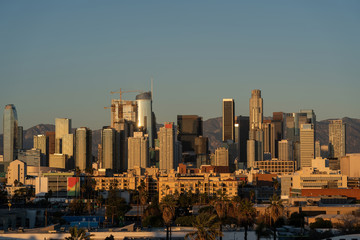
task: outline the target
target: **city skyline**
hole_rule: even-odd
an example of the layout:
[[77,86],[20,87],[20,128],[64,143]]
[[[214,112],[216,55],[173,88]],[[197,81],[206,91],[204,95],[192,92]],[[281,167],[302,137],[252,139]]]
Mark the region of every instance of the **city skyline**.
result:
[[[360,113],[352,109],[357,109],[357,91],[360,87],[358,66],[360,34],[355,30],[360,20],[358,13],[360,6],[359,2],[351,1],[341,4],[335,1],[328,1],[324,4],[311,2],[231,2],[223,3],[209,2],[205,5],[201,3],[170,3],[158,2],[138,4],[110,1],[106,4],[64,1],[60,3],[39,1],[28,3],[8,2],[0,3],[0,28],[3,32],[0,48],[0,81],[2,85],[0,92],[0,101],[3,107],[7,104],[14,104],[17,108],[19,124],[26,129],[40,123],[54,124],[54,118],[72,118],[74,127],[85,126],[95,130],[110,124],[110,112],[102,108],[111,105],[111,98],[118,98],[109,91],[128,90],[150,91],[150,77],[154,78],[153,110],[158,123],[175,122],[177,115],[201,115],[204,120],[222,115],[221,104],[222,98],[233,98],[236,104],[235,115],[248,115],[249,92],[253,89],[261,89],[264,102],[264,116],[271,116],[273,112],[297,112],[301,109],[314,109],[319,120],[347,117],[360,118]],[[126,93],[124,99],[135,100],[136,93]]]

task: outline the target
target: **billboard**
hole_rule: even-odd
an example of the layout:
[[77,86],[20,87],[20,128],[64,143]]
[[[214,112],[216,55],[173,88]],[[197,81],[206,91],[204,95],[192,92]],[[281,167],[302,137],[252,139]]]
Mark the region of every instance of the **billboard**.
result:
[[67,196],[70,197],[78,197],[80,194],[80,177],[68,177],[67,180]]

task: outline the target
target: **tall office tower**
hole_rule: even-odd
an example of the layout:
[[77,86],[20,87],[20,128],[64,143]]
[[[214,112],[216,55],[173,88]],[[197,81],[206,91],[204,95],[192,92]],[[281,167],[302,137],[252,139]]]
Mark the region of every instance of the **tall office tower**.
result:
[[247,142],[247,165],[246,163],[247,168],[251,168],[255,166],[255,162],[257,158],[257,154],[256,147],[257,142],[254,140],[249,139]]
[[264,138],[263,147],[264,145],[264,153],[269,153],[271,154],[271,158],[275,158],[275,124],[270,120],[264,120],[263,126]]
[[235,115],[235,106],[234,99],[223,99],[223,109],[222,128],[222,138],[223,142],[228,142],[226,141],[230,140],[234,141],[235,139],[234,123]]
[[275,158],[278,158],[278,144],[283,138],[283,129],[284,117],[284,113],[282,112],[273,112],[273,116],[272,123],[274,124],[275,144]]
[[[252,167],[254,165],[252,162],[254,156],[256,161],[262,161],[264,153],[263,148],[264,141],[263,122],[263,100],[261,97],[261,91],[257,89],[254,90],[252,90],[251,97],[249,101],[249,115],[250,113],[249,122],[249,140],[255,140],[255,143],[249,143],[252,145],[246,149],[249,151],[250,150],[255,152],[248,152],[246,156],[251,157],[250,161],[248,158],[248,163],[251,163]],[[250,166],[246,166],[249,168]]]
[[17,151],[16,146],[18,141],[17,139],[18,135],[17,130],[18,132],[18,124],[17,113],[14,105],[13,104],[9,104],[5,106],[5,108],[3,118],[3,161],[6,162],[10,162],[16,159],[16,153]]
[[225,147],[220,147],[215,150],[215,166],[229,166],[229,153],[228,149],[224,148]]
[[313,158],[321,157],[321,148],[320,141],[318,140],[316,141],[315,142],[315,157]]
[[46,132],[46,134],[45,134],[48,139],[48,155],[50,154],[54,154],[55,152],[55,132]]
[[92,160],[92,132],[89,128],[83,127],[81,127],[76,129],[75,136],[75,167],[78,167],[81,171],[85,171],[86,169],[91,168]]
[[292,161],[293,159],[293,145],[291,141],[285,140],[280,140],[278,144],[279,149],[278,151],[279,155],[278,159],[281,160],[288,161]]
[[208,163],[208,137],[206,137],[200,136],[195,138],[195,147],[196,161],[196,165],[199,169],[201,165],[209,164]]
[[159,163],[159,169],[162,170],[166,170],[175,169],[177,168],[179,159],[181,155],[181,145],[180,143],[176,141],[176,130],[174,125],[175,124],[170,122],[166,122],[163,127],[161,127],[158,134],[159,142],[159,148],[160,146],[159,152],[160,156]]
[[23,128],[22,126],[18,126],[18,129],[17,134],[18,134],[17,138],[17,142],[16,149],[21,150],[19,149],[23,149]]
[[137,126],[138,128],[143,130],[145,132],[144,133],[148,134],[149,142],[149,147],[152,148],[154,147],[154,138],[155,126],[155,122],[153,122],[152,101],[152,93],[150,92],[146,92],[139,94],[136,96],[136,100],[138,108],[138,113]]
[[314,132],[314,139],[316,139],[316,115],[313,109],[301,109],[300,111],[300,115],[301,114],[305,113],[307,118],[307,123],[309,123],[313,124]]
[[47,153],[47,137],[44,135],[34,135],[33,138],[33,148],[39,149],[41,152],[41,153],[46,155]]
[[102,162],[101,164],[102,168],[107,169],[114,169],[115,157],[115,146],[116,132],[113,128],[109,127],[104,127],[102,130]]
[[308,113],[286,113],[285,116],[285,139],[287,139],[293,141],[293,143],[298,142],[300,139],[300,128],[301,124],[310,124],[311,122],[312,121],[308,119],[307,114]]
[[238,116],[236,122],[235,129],[235,136],[236,134],[235,140],[238,150],[238,155],[239,159],[238,162],[240,169],[244,169],[247,163],[247,142],[249,139],[249,117],[247,116]]
[[252,91],[251,96],[249,104],[250,116],[250,130],[262,129],[263,117],[263,100],[261,97],[261,91],[257,89],[253,90]]
[[344,124],[342,120],[330,120],[329,125],[329,149],[330,157],[332,158],[336,158],[340,159],[341,157],[346,155],[346,127],[345,122]]
[[196,115],[178,115],[177,117],[177,121],[178,133],[177,138],[181,143],[183,152],[195,151],[195,138],[203,135],[203,124],[202,117],[200,117]]
[[63,118],[56,118],[55,121],[55,152],[58,153],[62,153],[62,144],[63,140],[62,138],[66,135],[70,133],[71,127],[71,119]]
[[47,135],[34,135],[33,138],[33,148],[40,150],[41,157],[41,161],[43,166],[48,166],[48,138],[45,136]]
[[135,132],[133,137],[129,137],[128,140],[128,169],[133,169],[136,167],[146,168],[149,167],[149,142],[148,137],[144,136],[143,132]]
[[315,154],[314,143],[315,145],[314,132],[314,125],[312,124],[302,124],[300,127],[300,162],[296,163],[299,164],[296,166],[300,166],[301,170],[304,167],[311,167],[312,165],[312,159],[314,159]]
[[65,134],[61,139],[61,144],[62,154],[65,154],[67,158],[67,162],[66,169],[70,170],[75,169],[74,152],[74,134]]

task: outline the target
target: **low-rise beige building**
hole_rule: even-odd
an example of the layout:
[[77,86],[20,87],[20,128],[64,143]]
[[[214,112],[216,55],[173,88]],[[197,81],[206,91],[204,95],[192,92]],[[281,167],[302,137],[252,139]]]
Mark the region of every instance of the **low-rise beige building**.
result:
[[10,185],[14,185],[14,182],[19,182],[17,183],[25,184],[25,182],[27,174],[27,166],[25,162],[19,160],[15,160],[11,162],[10,163],[7,170],[7,184]]
[[296,162],[291,160],[279,160],[276,158],[271,159],[273,160],[255,161],[255,167],[270,173],[275,174],[289,174],[294,172],[296,168]]
[[347,177],[355,178],[359,178],[360,176],[360,153],[356,153],[354,154],[346,154],[346,156],[341,157],[340,163],[340,167],[342,174],[349,176]]
[[174,171],[169,172],[171,173],[160,175],[159,178],[159,202],[165,196],[169,194],[179,194],[189,192],[202,194],[203,193],[210,195],[215,195],[219,190],[226,194],[230,198],[238,195],[238,187],[240,182],[235,175],[228,173],[222,173],[218,174],[212,173],[182,174],[179,174]]

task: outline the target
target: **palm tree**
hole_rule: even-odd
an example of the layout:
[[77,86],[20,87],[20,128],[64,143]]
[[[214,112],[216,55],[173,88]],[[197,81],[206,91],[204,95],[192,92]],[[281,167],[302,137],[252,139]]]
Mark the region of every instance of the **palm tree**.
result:
[[270,237],[271,233],[266,227],[266,225],[264,221],[260,221],[257,225],[255,229],[255,232],[257,236],[257,240],[260,240],[261,237]]
[[[220,190],[218,190],[216,198],[213,200],[212,205],[214,208],[217,214],[220,221],[220,232],[222,232],[222,224],[227,214],[229,206],[229,203],[227,198],[225,194]],[[220,240],[222,240],[222,236],[220,236]]]
[[234,211],[232,213],[237,221],[237,225],[244,227],[244,240],[247,240],[247,236],[248,228],[253,226],[256,216],[256,210],[251,202],[247,199],[242,199],[238,196],[233,198],[232,205]]
[[[166,239],[168,240],[169,238],[169,230],[171,231],[171,222],[175,215],[175,211],[176,209],[177,203],[175,199],[172,195],[166,195],[161,201],[160,205],[160,209],[161,209],[164,222],[166,226],[167,231],[166,234]],[[171,233],[170,234],[170,239],[171,237]]]
[[276,194],[275,193],[271,199],[270,197],[270,202],[271,202],[267,209],[269,210],[269,214],[272,221],[271,223],[273,224],[273,232],[274,240],[276,240],[276,222],[282,215],[284,210],[284,206],[282,202]]
[[77,229],[79,228],[76,227],[71,227],[69,230],[69,232],[71,236],[64,239],[69,240],[90,240],[90,235],[87,234],[84,228]]
[[216,215],[214,215],[206,213],[199,214],[201,215],[196,216],[193,226],[196,230],[187,234],[184,239],[189,238],[195,240],[216,240],[217,236],[222,236],[222,234],[219,230],[218,222],[216,222]]

